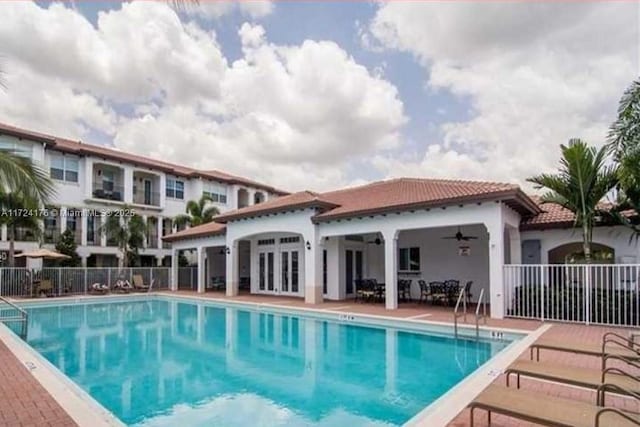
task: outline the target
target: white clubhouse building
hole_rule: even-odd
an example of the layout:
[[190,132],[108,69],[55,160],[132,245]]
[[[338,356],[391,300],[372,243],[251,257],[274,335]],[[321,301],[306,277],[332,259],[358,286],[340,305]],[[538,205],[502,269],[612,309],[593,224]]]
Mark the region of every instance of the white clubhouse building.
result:
[[[388,309],[398,308],[398,282],[411,280],[411,296],[416,299],[420,293],[419,282],[456,280],[463,284],[471,281],[472,300],[476,300],[483,288],[491,307],[491,316],[500,318],[504,316],[503,266],[509,264],[562,264],[581,251],[581,235],[573,229],[573,214],[556,205],[540,204],[516,185],[484,182],[402,178],[324,193],[298,192],[220,215],[215,222],[181,231],[164,239],[172,243],[174,258],[182,249],[196,249],[198,256],[197,290],[204,293],[214,280],[225,282],[227,296],[237,295],[241,286],[253,293],[299,296],[312,305],[326,300],[340,300],[355,296],[357,280],[368,279],[384,284],[384,301]],[[606,261],[625,264],[636,263],[640,252],[626,227],[603,225],[594,231],[594,247]],[[171,275],[174,288],[179,285],[177,266]]]

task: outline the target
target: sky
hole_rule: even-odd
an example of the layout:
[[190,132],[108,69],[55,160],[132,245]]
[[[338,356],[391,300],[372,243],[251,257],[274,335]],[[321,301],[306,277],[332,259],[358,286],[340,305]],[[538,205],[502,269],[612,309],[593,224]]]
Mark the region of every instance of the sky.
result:
[[201,2],[178,10],[163,2],[143,1],[128,2],[82,1],[64,3],[13,1],[0,3],[0,67],[5,88],[0,90],[0,121],[63,137],[94,143],[202,169],[218,169],[264,182],[289,191],[306,190],[321,191],[401,176],[479,180],[517,183],[529,189],[526,178],[558,167],[559,145],[577,136],[598,147],[604,144],[621,94],[639,74],[640,6],[634,2],[476,2],[437,1],[349,2],[279,1]]

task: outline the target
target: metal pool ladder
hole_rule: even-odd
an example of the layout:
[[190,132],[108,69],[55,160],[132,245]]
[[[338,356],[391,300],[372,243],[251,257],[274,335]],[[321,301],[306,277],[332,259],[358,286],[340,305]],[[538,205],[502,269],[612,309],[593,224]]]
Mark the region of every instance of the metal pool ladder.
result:
[[22,308],[13,303],[0,295],[0,301],[18,312],[17,316],[12,315],[10,316],[4,316],[4,314],[0,314],[0,322],[6,323],[7,322],[21,322],[20,337],[25,341],[27,337],[28,325],[28,313]]
[[[466,323],[467,308],[466,299],[467,301],[466,295],[466,291],[464,286],[460,291],[455,307],[454,312],[454,333],[457,338],[458,331],[458,318],[462,316]],[[462,301],[463,313],[459,313],[460,304]]]
[[[479,324],[481,318],[486,326],[486,320],[487,316],[486,309],[486,302],[484,296],[484,288],[482,288],[480,294],[476,308],[475,314],[476,326],[476,337],[479,338]],[[482,313],[480,313],[480,309],[482,306]]]

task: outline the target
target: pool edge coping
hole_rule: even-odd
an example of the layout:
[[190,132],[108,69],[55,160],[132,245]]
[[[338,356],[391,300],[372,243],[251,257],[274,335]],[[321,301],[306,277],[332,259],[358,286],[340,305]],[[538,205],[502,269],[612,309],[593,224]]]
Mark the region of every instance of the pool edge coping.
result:
[[49,361],[26,342],[21,339],[4,323],[0,322],[0,339],[18,361],[47,392],[78,426],[107,427],[125,427],[124,423]]

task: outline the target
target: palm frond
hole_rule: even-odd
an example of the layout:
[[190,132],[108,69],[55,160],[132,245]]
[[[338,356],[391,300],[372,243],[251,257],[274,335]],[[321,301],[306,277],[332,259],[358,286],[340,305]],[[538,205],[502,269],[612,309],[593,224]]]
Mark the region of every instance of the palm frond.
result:
[[28,158],[26,158],[10,150],[0,149],[0,183],[4,192],[9,192],[22,193],[27,197],[39,201],[42,205],[55,194],[55,187],[47,172]]

